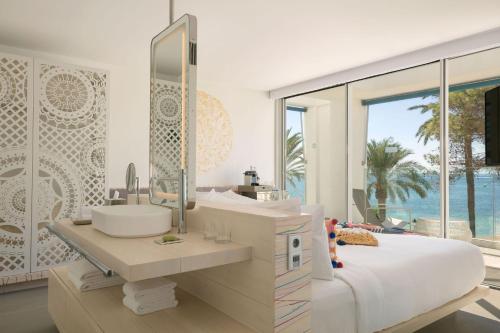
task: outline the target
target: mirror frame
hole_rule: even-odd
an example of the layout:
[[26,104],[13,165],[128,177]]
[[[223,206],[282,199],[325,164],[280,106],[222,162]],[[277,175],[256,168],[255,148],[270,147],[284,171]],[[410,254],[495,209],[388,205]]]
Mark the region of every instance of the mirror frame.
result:
[[181,169],[184,169],[185,178],[186,182],[185,187],[186,198],[188,202],[194,202],[196,193],[196,104],[197,86],[196,82],[197,56],[197,21],[195,16],[185,14],[153,38],[150,45],[150,123],[149,134],[150,138],[149,142],[150,146],[149,153],[149,199],[151,204],[160,205],[175,208],[180,208],[178,196],[174,199],[164,202],[166,199],[158,197],[153,193],[152,179],[154,164],[153,156],[155,140],[152,125],[155,121],[154,112],[151,107],[154,96],[153,82],[155,82],[156,78],[155,46],[164,38],[183,25],[185,26],[186,37],[183,46],[182,44],[185,63],[186,64],[182,71],[182,85],[186,87],[183,91],[181,104],[183,119],[189,125],[188,130],[181,134],[187,138],[187,145],[181,146],[181,150],[185,151],[180,155],[185,157],[181,163]]

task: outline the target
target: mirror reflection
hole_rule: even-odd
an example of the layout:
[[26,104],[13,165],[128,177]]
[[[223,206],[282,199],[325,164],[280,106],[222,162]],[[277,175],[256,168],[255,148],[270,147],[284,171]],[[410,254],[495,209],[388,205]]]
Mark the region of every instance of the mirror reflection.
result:
[[196,64],[195,18],[189,15],[185,15],[154,38],[151,45],[150,150],[150,199],[152,203],[174,207],[179,207],[179,201],[194,200],[195,185],[195,116]]

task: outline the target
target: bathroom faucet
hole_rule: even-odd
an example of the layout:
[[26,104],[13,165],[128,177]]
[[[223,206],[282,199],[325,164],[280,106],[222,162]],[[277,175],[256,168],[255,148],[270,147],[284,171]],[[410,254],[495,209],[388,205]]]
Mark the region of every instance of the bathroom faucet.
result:
[[187,233],[186,215],[187,203],[187,181],[186,174],[184,169],[179,169],[179,178],[178,185],[179,183],[178,192],[178,200],[179,204],[178,221],[178,233]]
[[140,188],[139,177],[136,177],[136,204],[139,205],[140,203]]

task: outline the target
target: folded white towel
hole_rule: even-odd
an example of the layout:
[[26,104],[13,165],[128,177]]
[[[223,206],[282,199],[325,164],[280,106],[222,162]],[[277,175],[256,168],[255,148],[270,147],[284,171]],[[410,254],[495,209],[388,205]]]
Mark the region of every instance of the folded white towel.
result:
[[126,295],[126,296],[131,298],[140,303],[147,303],[154,302],[158,301],[162,299],[167,299],[174,298],[175,300],[175,290],[173,289],[169,289],[168,291],[164,291],[152,293],[153,292],[144,293],[137,295],[139,294]]
[[176,283],[172,281],[162,277],[159,278],[151,279],[134,282],[128,282],[124,284],[123,289],[123,293],[126,295],[133,295],[137,297],[141,297],[142,296],[147,297],[153,295],[157,295],[162,293],[166,293],[176,287]]
[[172,308],[177,306],[178,302],[175,297],[171,298],[162,299],[158,301],[149,303],[142,303],[138,302],[133,298],[129,296],[125,296],[123,299],[123,304],[128,308],[138,315],[143,315],[165,309]]
[[94,278],[105,277],[103,273],[94,266],[84,259],[74,262],[69,265],[69,272],[73,274],[73,276],[80,280],[85,280]]
[[[105,280],[109,277],[107,277],[103,274],[98,275],[100,276],[96,276],[89,278],[83,279],[79,279],[81,281],[87,283],[97,283]],[[72,274],[75,279],[78,279],[72,272],[68,272],[68,274]]]
[[94,279],[93,281],[85,280],[80,279],[71,272],[69,271],[68,276],[70,280],[78,290],[83,291],[87,291],[97,289],[114,286],[123,284],[125,281],[121,277],[117,275],[110,277],[105,277],[102,273],[103,279]]

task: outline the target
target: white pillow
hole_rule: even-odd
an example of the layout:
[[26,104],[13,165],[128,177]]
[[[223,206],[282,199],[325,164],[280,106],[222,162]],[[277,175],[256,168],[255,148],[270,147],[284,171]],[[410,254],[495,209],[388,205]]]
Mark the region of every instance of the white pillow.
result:
[[205,201],[224,203],[241,204],[262,208],[278,210],[300,214],[301,210],[300,205],[300,199],[296,198],[289,199],[285,200],[273,201],[267,201],[263,202],[259,201],[239,195],[231,191],[227,191],[222,193],[213,190],[205,194],[200,197],[196,197],[200,200]]
[[302,213],[304,213],[312,215],[312,279],[333,280],[334,278],[334,271],[332,268],[329,252],[328,237],[324,222],[324,209],[322,205],[307,205],[302,207]]
[[255,204],[256,202],[256,200],[250,198],[236,193],[231,190],[226,191],[221,193],[220,194],[226,198],[234,200],[241,204]]
[[300,199],[296,198],[292,198],[287,200],[267,201],[262,202],[256,201],[256,202],[255,206],[261,208],[280,210],[282,211],[291,212],[298,214],[300,214],[301,210]]
[[238,202],[233,199],[227,198],[220,193],[214,190],[212,191],[211,191],[208,197],[204,199],[204,200],[212,202],[222,203],[237,204]]
[[208,201],[212,193],[215,193],[215,189],[212,188],[209,192],[201,192],[197,191],[196,194],[196,198],[197,200]]

